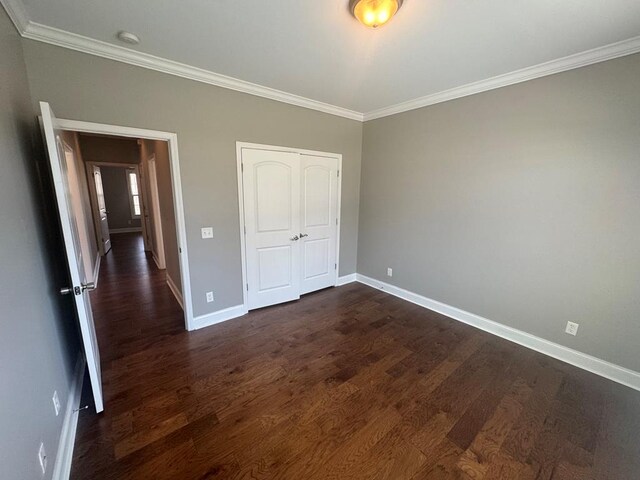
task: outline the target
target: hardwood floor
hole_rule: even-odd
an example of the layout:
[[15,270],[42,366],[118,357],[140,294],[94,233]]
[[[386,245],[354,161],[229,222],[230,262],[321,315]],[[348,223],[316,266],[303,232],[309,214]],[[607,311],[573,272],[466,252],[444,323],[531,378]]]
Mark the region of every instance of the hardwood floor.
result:
[[[99,287],[92,297],[103,363],[105,412],[99,416],[89,410],[81,412],[71,478],[82,479],[449,479],[640,479],[640,393],[536,353],[357,283],[308,295],[300,301],[257,311],[238,319],[191,333],[184,331],[182,312],[153,262],[142,253],[138,236],[118,236],[101,270]],[[89,403],[90,392],[86,389],[82,398]]]

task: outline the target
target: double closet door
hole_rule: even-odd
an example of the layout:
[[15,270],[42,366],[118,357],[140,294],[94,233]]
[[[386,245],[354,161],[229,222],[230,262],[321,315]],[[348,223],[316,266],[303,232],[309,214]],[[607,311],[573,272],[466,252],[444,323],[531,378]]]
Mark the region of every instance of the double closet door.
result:
[[245,241],[247,297],[248,308],[253,309],[297,299],[303,294],[335,285],[337,278],[338,208],[339,203],[338,158],[334,157],[284,151],[268,150],[242,147],[241,151]]

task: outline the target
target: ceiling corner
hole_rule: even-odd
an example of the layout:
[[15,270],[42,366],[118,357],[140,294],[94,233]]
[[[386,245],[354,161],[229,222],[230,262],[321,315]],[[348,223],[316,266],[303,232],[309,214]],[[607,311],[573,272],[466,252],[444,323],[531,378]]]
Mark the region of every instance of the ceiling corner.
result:
[[0,0],[0,4],[1,3],[21,36],[25,31],[30,21],[28,15],[24,6],[21,0]]

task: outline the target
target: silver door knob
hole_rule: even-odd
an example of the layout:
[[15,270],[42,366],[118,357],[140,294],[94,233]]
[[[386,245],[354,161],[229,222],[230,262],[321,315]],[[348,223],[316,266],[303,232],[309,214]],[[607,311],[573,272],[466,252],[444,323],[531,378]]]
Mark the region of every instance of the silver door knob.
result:
[[96,287],[94,282],[88,282],[90,283],[82,284],[81,285],[81,289],[82,291],[89,290],[95,290]]
[[289,239],[292,241],[298,241],[299,239],[298,235],[296,235],[292,237]]
[[70,294],[74,292],[74,289],[71,287],[65,287],[60,289],[60,293],[61,295],[65,295]]
[[300,238],[308,237],[308,234],[306,234],[300,233]]

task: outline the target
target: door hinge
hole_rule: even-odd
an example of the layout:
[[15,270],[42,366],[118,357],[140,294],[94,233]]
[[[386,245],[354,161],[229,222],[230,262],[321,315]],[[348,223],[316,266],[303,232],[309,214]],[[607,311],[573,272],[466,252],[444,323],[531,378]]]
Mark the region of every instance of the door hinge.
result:
[[182,253],[182,250],[180,246],[179,249],[179,253]]
[[244,170],[244,165],[245,164],[241,163],[241,172],[245,171]]
[[249,285],[247,282],[246,287],[247,291],[249,291]]
[[338,270],[337,269],[337,263],[334,264],[334,269]]
[[338,225],[338,218],[336,218],[336,225]]
[[246,233],[246,224],[244,227],[244,233],[246,236],[247,231]]

